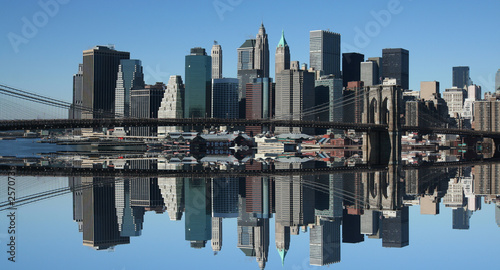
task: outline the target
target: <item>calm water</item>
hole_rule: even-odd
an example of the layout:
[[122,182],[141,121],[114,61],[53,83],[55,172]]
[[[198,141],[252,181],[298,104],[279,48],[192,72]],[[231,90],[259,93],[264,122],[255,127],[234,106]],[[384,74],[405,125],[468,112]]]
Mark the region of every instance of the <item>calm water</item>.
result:
[[[211,178],[161,178],[43,177],[15,175],[9,180],[6,175],[0,176],[0,225],[0,269],[90,269],[142,269],[149,266],[171,269],[258,269],[263,265],[267,269],[296,269],[327,268],[311,264],[325,264],[340,269],[393,269],[450,268],[463,269],[497,265],[495,249],[500,240],[500,211],[497,191],[500,165],[487,163],[465,168],[424,168],[420,170],[403,170],[395,177],[388,171],[298,176],[294,175]],[[59,146],[35,144],[44,148],[31,148],[31,140],[0,142],[1,156],[8,156],[9,151],[23,157],[41,156],[36,153],[67,151]],[[295,168],[324,167],[327,163],[315,161],[288,163],[283,160],[272,164],[277,168]],[[15,236],[15,263],[8,261],[10,236]],[[15,210],[7,209],[9,187],[15,188]],[[229,167],[262,168],[269,165],[248,162],[244,165],[224,164]],[[9,232],[11,212],[15,212],[15,234]],[[144,166],[144,161],[128,160],[129,166]],[[145,166],[161,167],[163,161],[156,159]],[[188,165],[170,164],[171,169]],[[73,160],[64,164],[83,165]]]

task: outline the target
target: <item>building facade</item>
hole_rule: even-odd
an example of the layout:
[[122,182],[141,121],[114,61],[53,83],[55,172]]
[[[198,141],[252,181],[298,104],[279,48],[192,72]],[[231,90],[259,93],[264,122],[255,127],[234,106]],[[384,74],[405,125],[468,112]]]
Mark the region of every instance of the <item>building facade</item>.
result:
[[82,117],[83,95],[83,64],[79,64],[78,71],[77,73],[73,75],[73,101],[69,111],[69,119],[81,119]]
[[268,36],[264,26],[262,22],[258,34],[257,33],[255,47],[254,68],[257,69],[262,70],[262,77],[269,77],[269,64],[270,60],[269,53],[269,49]]
[[[275,85],[270,78],[255,78],[252,83],[246,84],[246,119],[269,119],[274,117]],[[248,134],[253,134],[253,135],[261,133],[263,127],[259,126],[247,126],[245,130]]]
[[212,117],[217,118],[222,118],[235,119],[239,117],[238,87],[238,79],[234,78],[224,78],[222,79],[213,79],[212,84]]
[[487,131],[500,132],[500,100],[489,100],[485,101],[476,101],[474,105],[474,130]]
[[[304,111],[314,106],[315,101],[314,88],[314,74],[303,70],[289,69],[277,74],[276,83],[276,100],[275,104],[276,108],[276,113],[275,118],[283,120],[287,119],[294,120],[310,120],[314,119],[314,115],[308,114],[304,114]],[[276,133],[296,133],[307,132],[301,128],[277,127],[276,129]]]
[[338,78],[341,78],[341,69],[340,71],[341,63],[341,38],[340,34],[328,31],[320,30],[316,30],[314,31],[310,31],[310,67],[316,70],[322,70],[324,75],[333,75]]
[[368,62],[364,62],[360,63],[360,81],[362,81],[365,86],[371,86],[379,84],[379,75],[378,71],[379,71],[377,62],[371,61],[366,61]]
[[221,45],[220,45],[215,41],[211,51],[212,63],[212,79],[219,79],[223,77],[222,75],[223,67],[223,58]]
[[[175,118],[183,118],[184,114],[183,103],[185,91],[184,86],[182,79],[180,75],[172,75],[170,77],[163,96],[158,113],[158,119]],[[165,137],[167,132],[180,131],[183,129],[181,127],[167,126],[158,126],[158,137]]]
[[126,118],[130,117],[130,91],[133,89],[144,89],[145,85],[144,80],[143,69],[142,64],[140,60],[122,59],[119,66],[117,77],[115,92],[115,110],[114,108],[116,118]]
[[424,100],[430,100],[439,95],[439,86],[440,86],[439,82],[435,81],[422,81],[420,84],[420,98]]
[[83,87],[82,100],[83,106],[93,111],[86,111],[82,114],[82,118],[86,119],[112,117],[114,116],[115,93],[118,70],[120,64],[120,60],[130,58],[130,52],[119,51],[115,50],[113,45],[108,46],[97,46],[89,50],[83,51]]
[[451,86],[460,88],[467,89],[471,82],[470,78],[469,73],[470,70],[468,66],[458,66],[452,68],[453,84],[454,85]]
[[382,78],[392,78],[396,79],[396,83],[401,86],[403,90],[409,89],[409,51],[405,49],[399,48],[388,48],[382,50]]
[[277,78],[277,75],[283,71],[283,70],[290,69],[290,50],[288,45],[284,36],[284,31],[282,31],[282,34],[279,42],[276,49],[275,58],[275,78]]
[[360,81],[361,79],[361,63],[364,62],[364,55],[359,53],[343,53],[342,56],[342,69],[343,87],[347,87],[347,83],[353,81]]
[[191,54],[185,57],[185,88],[184,111],[184,118],[199,118],[210,117],[211,113],[211,74],[212,66],[211,62],[212,58],[207,55],[204,48],[197,47],[191,49]]
[[443,94],[443,99],[445,100],[448,107],[448,112],[451,118],[452,117],[459,117],[462,115],[464,103],[466,96],[466,91],[462,88],[453,87],[453,88],[448,89],[447,88]]
[[[146,85],[144,89],[135,89],[131,90],[131,107],[130,116],[133,118],[158,118],[158,113],[165,90],[165,85],[162,83],[157,83],[154,85]],[[157,127],[132,127],[130,130],[132,136],[151,136],[157,133]]]

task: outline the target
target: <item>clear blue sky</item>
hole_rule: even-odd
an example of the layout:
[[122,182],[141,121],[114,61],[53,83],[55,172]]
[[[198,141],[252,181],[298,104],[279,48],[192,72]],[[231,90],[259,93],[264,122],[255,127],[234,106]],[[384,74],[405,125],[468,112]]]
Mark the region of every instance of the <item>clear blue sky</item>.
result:
[[382,48],[404,48],[410,50],[410,89],[419,90],[420,81],[436,80],[441,82],[441,91],[451,86],[452,66],[469,65],[472,81],[483,86],[483,91],[493,91],[495,73],[500,67],[498,20],[499,0],[471,1],[390,0],[376,1],[349,1],[345,0],[323,1],[204,0],[186,1],[107,1],[41,0],[42,3],[59,3],[47,11],[36,1],[4,1],[0,18],[1,51],[0,82],[9,85],[70,101],[72,97],[72,77],[82,59],[82,51],[97,45],[116,44],[116,49],[131,52],[131,58],[142,60],[147,84],[168,80],[168,76],[176,74],[184,75],[184,57],[191,47],[200,46],[210,49],[215,39],[222,45],[224,61],[224,77],[236,77],[236,49],[248,38],[254,38],[262,20],[269,36],[271,60],[271,74],[274,74],[274,50],[283,29],[291,51],[292,60],[309,63],[309,31],[321,29],[337,32],[342,35],[342,52],[360,51],[367,57],[381,56]]

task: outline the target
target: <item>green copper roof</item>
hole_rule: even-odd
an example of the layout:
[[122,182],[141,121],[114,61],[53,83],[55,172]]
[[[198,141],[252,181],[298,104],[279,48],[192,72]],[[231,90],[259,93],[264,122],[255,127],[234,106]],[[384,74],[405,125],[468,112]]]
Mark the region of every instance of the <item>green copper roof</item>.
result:
[[277,47],[283,47],[288,46],[284,36],[284,29],[282,32],[282,35]]
[[287,250],[283,249],[278,249],[278,251],[280,255],[282,262],[282,266],[284,266],[284,260],[287,253]]

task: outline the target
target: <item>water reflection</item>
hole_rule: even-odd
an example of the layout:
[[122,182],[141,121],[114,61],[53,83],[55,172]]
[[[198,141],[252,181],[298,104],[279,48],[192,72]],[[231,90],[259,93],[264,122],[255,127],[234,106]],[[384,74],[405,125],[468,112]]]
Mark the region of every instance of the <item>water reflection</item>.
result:
[[[381,239],[381,247],[400,248],[410,245],[410,228],[409,207],[419,206],[421,215],[438,215],[442,206],[452,208],[452,229],[468,230],[474,213],[481,210],[482,201],[495,204],[496,222],[500,227],[500,162],[486,160],[471,166],[459,162],[442,166],[407,166],[413,162],[390,165],[370,171],[352,170],[334,172],[334,168],[347,168],[364,163],[362,157],[336,158],[319,151],[313,155],[301,153],[286,154],[257,158],[247,156],[240,158],[230,155],[206,155],[199,157],[184,155],[159,156],[150,153],[137,155],[59,153],[30,158],[4,158],[1,164],[29,166],[44,165],[48,168],[102,168],[125,171],[142,170],[148,171],[179,170],[202,171],[217,169],[212,177],[165,177],[161,173],[156,176],[130,177],[125,173],[119,177],[84,176],[70,175],[66,187],[60,186],[22,198],[18,205],[27,204],[65,192],[71,192],[73,196],[73,219],[77,224],[84,245],[97,250],[110,250],[131,243],[131,238],[140,237],[144,227],[146,213],[166,214],[172,222],[184,222],[184,239],[194,249],[212,249],[215,254],[236,248],[242,251],[241,256],[254,258],[256,266],[264,270],[269,260],[280,258],[282,265],[286,265],[287,254],[291,247],[294,235],[309,234],[309,264],[321,266],[341,262],[342,243],[356,243]],[[237,246],[224,246],[223,227],[224,219],[236,219],[236,227],[227,229],[237,231]],[[270,171],[291,172],[278,174],[222,175],[217,177],[217,171]],[[318,172],[324,169],[332,169],[327,173],[294,173],[308,168]],[[297,247],[306,254],[308,247]],[[2,211],[7,208],[2,198]],[[438,152],[439,156],[452,155]]]

